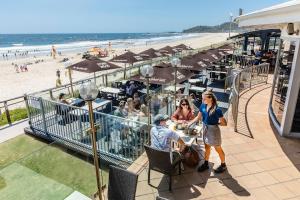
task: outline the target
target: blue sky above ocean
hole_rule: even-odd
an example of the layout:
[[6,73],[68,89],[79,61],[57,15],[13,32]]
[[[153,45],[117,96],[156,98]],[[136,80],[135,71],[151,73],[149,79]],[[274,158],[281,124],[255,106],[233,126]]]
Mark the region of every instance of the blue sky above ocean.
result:
[[198,25],[216,25],[229,20],[229,13],[233,13],[234,16],[237,16],[239,8],[243,8],[245,13],[286,1],[280,0],[212,0],[208,1],[198,0],[189,0],[185,1],[181,0],[83,0],[28,0],[24,1],[18,0],[2,0],[0,4],[0,14],[1,24],[0,33],[99,33],[113,33],[160,32],[175,31],[179,32],[187,28]]

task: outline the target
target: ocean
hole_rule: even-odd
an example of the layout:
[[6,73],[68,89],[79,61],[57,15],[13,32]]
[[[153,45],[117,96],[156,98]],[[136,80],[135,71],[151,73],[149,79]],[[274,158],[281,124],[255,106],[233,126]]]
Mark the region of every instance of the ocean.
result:
[[165,32],[167,33],[86,33],[82,34],[78,33],[74,34],[0,34],[0,58],[4,54],[9,56],[13,56],[16,52],[19,53],[26,52],[29,54],[49,54],[52,45],[54,45],[58,52],[82,52],[87,50],[92,47],[99,47],[106,48],[110,41],[112,45],[112,48],[116,47],[120,47],[129,48],[134,46],[151,44],[160,43],[166,41],[174,41],[180,39],[186,39],[190,38],[197,37],[205,34],[175,33],[171,33]]

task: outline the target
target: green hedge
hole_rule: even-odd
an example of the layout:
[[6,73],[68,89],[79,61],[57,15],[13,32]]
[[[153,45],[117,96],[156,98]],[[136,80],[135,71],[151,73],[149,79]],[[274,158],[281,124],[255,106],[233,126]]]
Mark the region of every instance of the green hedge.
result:
[[[11,110],[9,111],[11,120],[11,122],[13,122],[28,118],[28,116],[26,108],[16,108],[18,109]],[[6,114],[7,113],[3,112],[0,117],[0,126],[2,126],[8,124],[7,117],[6,119]]]

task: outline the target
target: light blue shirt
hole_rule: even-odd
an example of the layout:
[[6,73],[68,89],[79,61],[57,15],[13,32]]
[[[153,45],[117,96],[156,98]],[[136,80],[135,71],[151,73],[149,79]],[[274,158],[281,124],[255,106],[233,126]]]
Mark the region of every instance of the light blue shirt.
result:
[[160,150],[169,151],[171,151],[171,140],[173,140],[178,141],[178,140],[180,136],[176,133],[169,129],[163,126],[156,126],[152,128],[150,133],[151,135],[151,146]]

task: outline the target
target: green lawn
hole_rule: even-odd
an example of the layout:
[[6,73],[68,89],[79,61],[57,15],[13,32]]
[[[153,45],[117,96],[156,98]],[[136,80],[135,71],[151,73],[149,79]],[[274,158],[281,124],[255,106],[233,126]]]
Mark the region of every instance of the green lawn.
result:
[[47,144],[40,141],[32,137],[25,135],[21,135],[17,137],[0,144],[0,170],[13,162],[25,157],[27,155],[47,145]]
[[[20,163],[38,173],[57,181],[58,182],[68,186],[88,196],[92,195],[96,190],[96,186],[95,169],[93,165],[88,162],[64,152],[63,150],[56,147],[49,146],[40,151],[36,152],[22,160]],[[104,183],[105,182],[106,184],[108,175],[107,170],[103,171],[102,169]]]
[[[69,190],[81,192],[87,196],[91,196],[96,190],[96,185],[95,170],[93,164],[87,162],[90,158],[83,159],[82,157],[72,155],[64,149],[53,144],[50,145],[26,135],[21,135],[4,143],[0,144],[0,199],[11,199],[9,198],[1,198],[8,194],[13,199],[19,199],[18,193],[15,188],[18,187],[23,191],[29,193],[33,193],[32,195],[38,198],[27,198],[29,199],[44,199],[43,193],[48,194],[50,200],[52,197],[52,191],[47,192],[43,188],[51,188],[52,186],[57,188],[57,193],[62,197],[67,194],[69,194]],[[107,169],[104,167],[102,171],[104,182],[107,183],[108,176]],[[20,175],[11,176],[9,172],[14,173],[9,168],[17,168],[15,173]],[[52,198],[59,200],[58,196]],[[18,182],[23,183],[21,186]],[[39,187],[40,184],[44,185]],[[11,180],[12,177],[15,180]],[[43,195],[40,198],[39,195]]]
[[5,182],[5,187],[0,189],[0,199],[7,200],[27,200],[31,199],[48,200],[63,200],[68,196],[74,191],[72,189],[66,186],[48,178],[37,173],[17,163],[14,163],[5,168],[0,171],[0,176],[4,178]]
[[[11,110],[9,111],[11,120],[11,122],[20,121],[18,120],[26,119],[28,117],[27,110],[26,108],[16,108],[18,109]],[[7,117],[6,119],[6,114],[5,112],[0,115],[0,126],[2,126],[8,124]]]

